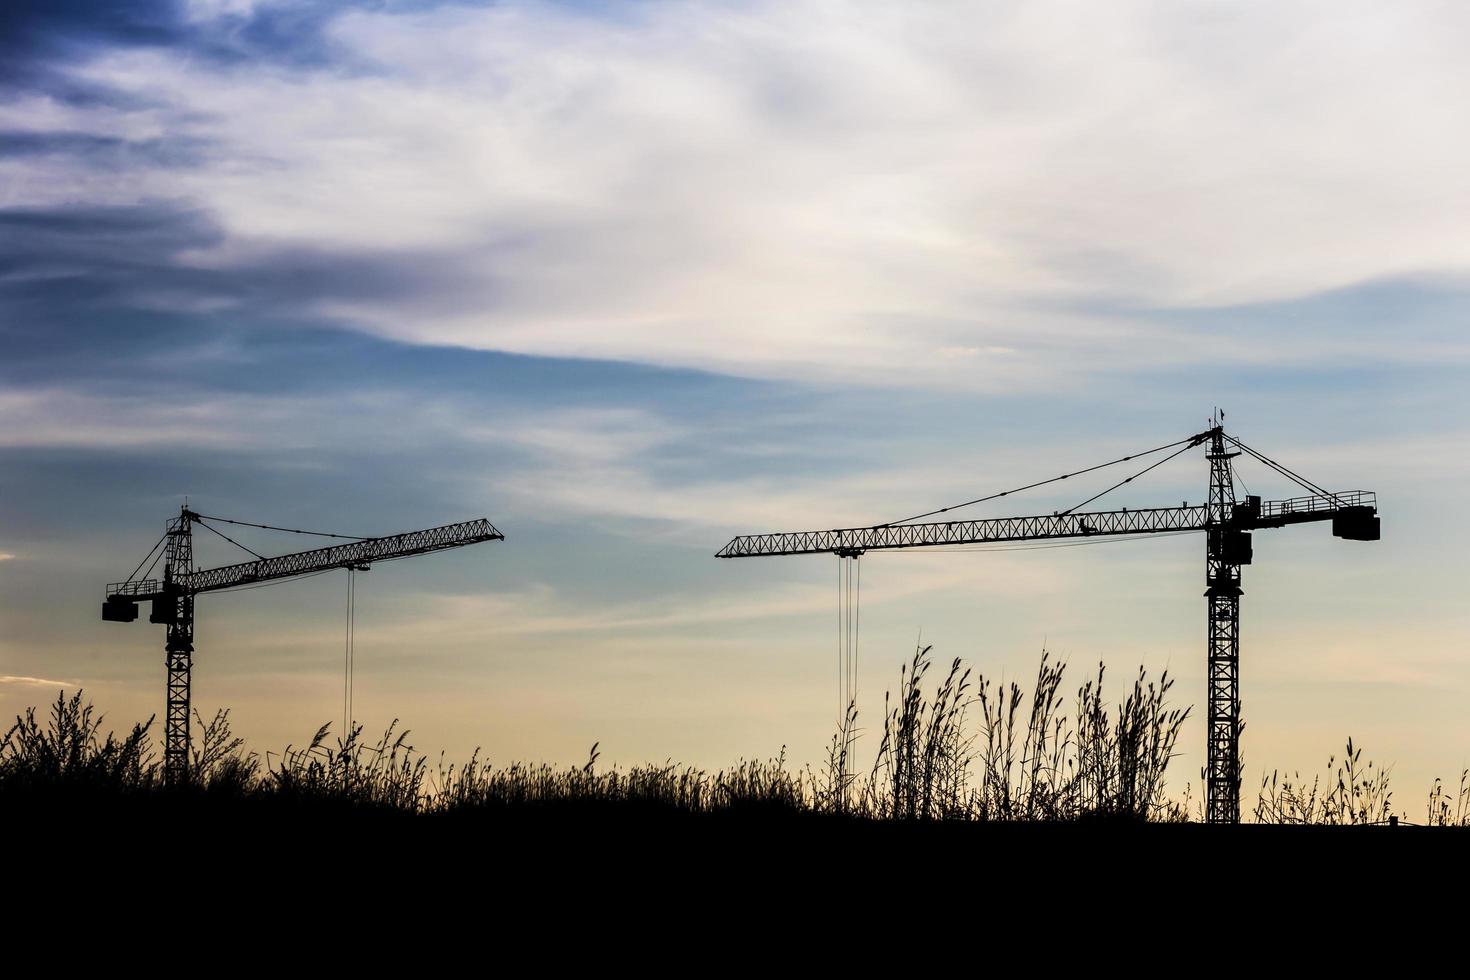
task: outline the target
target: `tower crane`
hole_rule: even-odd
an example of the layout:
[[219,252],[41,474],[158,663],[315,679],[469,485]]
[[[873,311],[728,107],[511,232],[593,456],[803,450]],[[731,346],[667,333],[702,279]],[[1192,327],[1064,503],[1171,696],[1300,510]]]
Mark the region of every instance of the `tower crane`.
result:
[[[1303,523],[1331,521],[1335,537],[1368,542],[1381,537],[1376,495],[1368,490],[1329,492],[1241,442],[1223,430],[1223,413],[1217,413],[1207,430],[1174,443],[1039,482],[898,521],[866,527],[737,536],[716,554],[722,558],[833,553],[840,559],[856,559],[866,552],[910,548],[1202,531],[1206,539],[1207,660],[1206,821],[1228,825],[1239,821],[1240,777],[1239,609],[1243,566],[1253,563],[1252,532]],[[1045,515],[958,521],[922,522],[926,519],[965,506],[996,499],[1171,449],[1178,450],[1072,508]],[[1188,450],[1205,445],[1210,469],[1209,493],[1205,505],[1092,511],[1078,510]],[[1243,453],[1307,490],[1307,495],[1266,501],[1252,494],[1237,500],[1232,462]]]
[[[363,538],[290,529],[199,515],[184,504],[178,517],[168,521],[166,532],[126,581],[107,585],[101,619],[114,622],[135,622],[140,602],[151,602],[149,622],[164,625],[167,690],[165,722],[164,781],[179,785],[188,779],[190,738],[190,691],[196,599],[197,595],[339,568],[364,570],[373,562],[395,560],[505,538],[488,520],[481,519],[388,536]],[[193,556],[193,528],[196,523],[244,550],[249,550],[211,525],[211,521],[343,539],[345,543],[274,557],[254,556],[257,560],[209,569],[195,568]],[[160,557],[163,562],[162,579],[149,578]],[[151,561],[148,571],[137,577]]]

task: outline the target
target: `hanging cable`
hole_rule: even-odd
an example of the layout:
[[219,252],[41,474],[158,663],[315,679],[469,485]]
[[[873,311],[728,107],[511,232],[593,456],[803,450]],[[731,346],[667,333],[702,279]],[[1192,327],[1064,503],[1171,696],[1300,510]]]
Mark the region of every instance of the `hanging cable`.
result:
[[1079,504],[1060,512],[1062,514],[1070,514],[1074,511],[1091,503],[1126,484],[1175,458],[1194,447],[1193,445],[1187,445],[1166,457],[1153,463],[1149,466],[1091,497]]
[[1240,449],[1288,479],[1314,494],[1337,500],[1337,495],[1310,481],[1281,464],[1265,456],[1232,436],[1226,435],[1225,438]]
[[222,518],[197,515],[200,520],[210,520],[237,525],[290,533],[351,540],[375,540],[375,536],[356,536],[289,528]]
[[[154,559],[155,553],[164,545],[168,536],[166,532],[140,562],[134,572],[127,577],[126,582],[132,582],[143,567],[150,559]],[[149,568],[150,574],[153,566],[150,564]],[[156,558],[153,563],[156,564]]]
[[1187,448],[1201,444],[1208,434],[1199,434],[1139,453],[1131,454],[1117,459],[1010,490],[981,497],[900,520],[877,525],[877,527],[886,527],[907,523],[976,504],[990,501],[1092,472],[1124,462],[1143,457],[1188,443]]
[[350,596],[348,638],[349,651],[348,694],[349,724],[355,724],[355,582],[356,568],[349,568]]
[[849,640],[847,670],[848,683],[845,701],[845,710],[849,712],[854,698],[855,676],[855,653],[857,633],[857,603],[856,580],[859,558],[849,559]]
[[149,566],[143,577],[145,579],[151,578],[153,572],[159,561],[163,560],[170,550],[166,546],[158,550],[152,562]]
[[854,609],[854,629],[852,649],[852,689],[850,702],[855,706],[858,694],[858,678],[860,639],[861,611],[861,557],[852,559],[855,568]]
[[858,556],[838,555],[837,581],[838,595],[837,621],[838,631],[837,670],[836,674],[839,714],[839,725],[845,725],[848,715],[856,700],[858,691],[857,677],[859,661],[861,568]]
[[1251,494],[1249,486],[1240,472],[1238,466],[1232,466],[1231,470],[1232,478],[1239,483],[1247,496]]
[[849,770],[848,745],[852,736],[851,724],[856,712],[859,667],[861,571],[860,557],[850,554],[837,554],[837,617],[838,635],[837,652],[838,738],[841,742],[838,751],[842,769],[838,775],[842,793],[846,793],[850,775]]
[[238,542],[206,523],[203,519],[195,520],[195,522],[228,542],[245,551],[254,557],[259,560],[266,560],[264,556]]
[[839,559],[842,577],[841,584],[841,623],[842,649],[839,679],[839,726],[845,713],[847,705],[847,669],[850,645],[850,619],[851,587],[850,560],[844,557]]
[[353,709],[354,641],[355,613],[355,568],[348,566],[347,571],[346,625],[344,647],[343,739],[350,737],[352,729]]

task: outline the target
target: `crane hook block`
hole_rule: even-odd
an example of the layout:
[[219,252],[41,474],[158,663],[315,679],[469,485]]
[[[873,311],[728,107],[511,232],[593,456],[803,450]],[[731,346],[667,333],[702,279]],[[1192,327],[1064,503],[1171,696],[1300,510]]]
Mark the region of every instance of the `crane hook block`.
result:
[[135,622],[138,617],[138,607],[137,603],[122,596],[109,596],[104,602],[102,608],[102,620],[113,622]]
[[1380,539],[1380,520],[1373,508],[1366,506],[1353,506],[1343,508],[1333,515],[1333,535],[1347,540],[1375,541]]

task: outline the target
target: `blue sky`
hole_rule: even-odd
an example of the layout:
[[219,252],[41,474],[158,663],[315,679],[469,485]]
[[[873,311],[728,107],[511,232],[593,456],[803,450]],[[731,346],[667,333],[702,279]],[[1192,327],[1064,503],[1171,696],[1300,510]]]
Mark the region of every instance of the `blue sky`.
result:
[[[9,713],[80,684],[119,721],[160,710],[161,635],[94,620],[103,584],[126,575],[186,494],[203,513],[353,533],[385,532],[487,515],[508,540],[360,576],[357,705],[370,725],[402,717],[424,748],[570,761],[599,739],[612,760],[676,757],[711,766],[749,755],[819,756],[832,722],[835,594],[832,559],[717,562],[709,556],[734,533],[890,520],[1194,433],[1217,404],[1241,437],[1327,485],[1380,491],[1386,537],[1376,546],[1333,541],[1322,527],[1275,532],[1246,576],[1244,673],[1249,765],[1317,766],[1351,733],[1417,793],[1469,760],[1463,515],[1470,193],[1462,12],[1445,4],[1117,4],[338,3],[222,2],[34,5],[0,13],[0,708]],[[1028,675],[1044,642],[1082,673],[1101,658],[1121,683],[1140,662],[1179,676],[1178,700],[1198,704],[1203,688],[1202,542],[1188,538],[1046,552],[871,556],[864,563],[863,706],[868,722],[918,635],[994,676]],[[342,576],[202,600],[195,689],[202,708],[231,705],[241,731],[265,748],[299,739],[341,710]],[[1201,499],[1207,469],[1190,456],[1129,489],[1120,506]],[[1176,780],[1196,780],[1202,738],[1192,729]],[[1025,504],[1043,512],[1089,496],[1098,483]],[[1288,496],[1292,489],[1245,468],[1252,491]]]

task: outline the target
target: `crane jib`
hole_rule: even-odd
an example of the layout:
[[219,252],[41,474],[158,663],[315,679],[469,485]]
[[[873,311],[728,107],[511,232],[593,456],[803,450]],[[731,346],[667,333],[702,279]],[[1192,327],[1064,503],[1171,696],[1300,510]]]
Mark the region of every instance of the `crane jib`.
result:
[[[376,562],[413,556],[493,540],[503,540],[503,536],[488,520],[480,519],[418,531],[369,539],[255,561],[176,575],[168,585],[155,579],[111,584],[107,590],[108,596],[140,601],[161,597],[172,591],[196,594],[335,568],[358,567]],[[116,615],[127,615],[118,604]]]
[[[1207,530],[1222,521],[1204,505],[1042,515],[962,521],[885,525],[869,527],[737,536],[716,554],[724,558],[809,554],[860,554],[867,551],[955,545]],[[1371,541],[1377,538],[1376,495],[1370,491],[1358,490],[1269,501],[1251,498],[1225,517],[1222,523],[1238,532],[1332,519],[1337,536]]]

